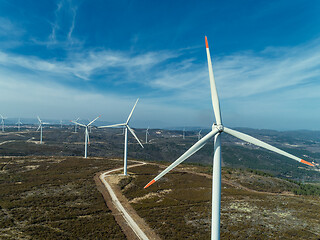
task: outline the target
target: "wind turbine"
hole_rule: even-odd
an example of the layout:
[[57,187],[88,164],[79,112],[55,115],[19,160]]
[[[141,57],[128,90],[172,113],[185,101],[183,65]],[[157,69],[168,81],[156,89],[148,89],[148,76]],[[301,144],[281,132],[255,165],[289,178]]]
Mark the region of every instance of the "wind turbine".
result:
[[90,125],[88,129],[89,129],[89,133],[92,133],[92,126]]
[[[75,124],[75,131],[74,131],[76,134],[77,130],[77,124]],[[77,122],[80,118],[75,119],[77,120],[71,121],[72,122]]]
[[19,117],[17,124],[16,122],[18,129],[19,132],[20,130],[20,125],[23,123],[19,120],[21,119]]
[[201,133],[202,129],[198,132],[198,142],[200,140],[202,136],[201,137]]
[[4,116],[0,114],[2,120],[1,121],[2,128],[2,132],[4,132],[4,128],[5,124],[4,125],[4,120],[8,118],[6,117],[2,117]]
[[62,122],[64,121],[60,120],[60,127],[62,130]]
[[175,167],[202,148],[204,145],[214,137],[214,151],[213,166],[212,205],[212,213],[211,236],[211,240],[220,240],[220,215],[221,193],[221,149],[220,134],[224,132],[242,140],[277,153],[295,160],[302,163],[306,164],[310,166],[314,166],[313,164],[306,161],[284,151],[270,145],[246,134],[233,130],[222,125],[221,115],[220,110],[219,100],[214,79],[212,66],[210,54],[207,39],[205,36],[208,66],[211,90],[211,95],[213,108],[216,121],[212,126],[212,131],[210,132],[197,142],[180,157],[157,176],[147,184],[144,188],[147,188],[158,180]]
[[[70,121],[73,123],[80,126],[85,127],[85,153],[84,157],[87,158],[87,145],[90,144],[89,135],[88,129],[92,123],[96,121],[97,119],[101,117],[101,115],[100,115],[86,125],[79,123],[75,121]],[[79,119],[78,117],[77,121]]]
[[148,135],[150,135],[149,132],[149,126],[146,130],[146,138],[145,142],[148,143]]
[[124,175],[127,175],[127,141],[128,129],[135,138],[141,146],[143,149],[144,147],[134,132],[134,130],[128,125],[134,110],[138,102],[139,98],[138,98],[131,112],[130,113],[128,118],[126,122],[124,123],[117,124],[105,126],[101,126],[97,128],[103,128],[114,127],[123,126],[125,129],[125,135],[124,152]]
[[37,116],[37,118],[39,122],[39,126],[37,130],[36,130],[37,132],[40,128],[40,144],[44,143],[42,141],[43,132],[43,128],[42,125],[45,124],[49,124],[44,122],[38,117],[40,116]]
[[185,128],[183,128],[183,139],[185,139]]

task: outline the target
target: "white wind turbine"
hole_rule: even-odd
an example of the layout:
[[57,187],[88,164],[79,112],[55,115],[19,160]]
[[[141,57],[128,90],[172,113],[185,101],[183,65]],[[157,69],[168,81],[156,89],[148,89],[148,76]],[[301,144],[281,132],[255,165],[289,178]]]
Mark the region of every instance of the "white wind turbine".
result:
[[45,124],[49,124],[44,122],[38,117],[40,116],[37,116],[38,122],[39,120],[39,125],[37,130],[36,130],[37,132],[40,128],[40,144],[44,143],[42,141],[43,132],[43,128],[42,125]]
[[86,125],[79,123],[75,121],[70,121],[73,123],[80,126],[85,127],[85,153],[84,157],[87,158],[87,145],[90,144],[89,136],[89,132],[88,129],[91,125],[94,122],[99,118],[102,116],[100,115]]
[[[77,124],[75,124],[75,131],[74,131],[76,134],[77,130]],[[75,119],[77,120],[71,121],[72,122],[77,122],[80,118]]]
[[[84,137],[84,158],[87,158],[88,142],[90,145],[89,133],[88,129],[90,125],[96,121],[100,116],[101,118],[101,115],[97,117],[90,122],[86,125],[81,123],[79,123],[75,121],[69,121],[75,124],[85,128]],[[78,117],[77,121],[79,119]]]
[[201,137],[201,133],[202,129],[198,132],[198,142],[200,140],[202,136]]
[[220,110],[219,100],[214,79],[212,66],[210,54],[207,39],[205,36],[206,44],[206,48],[210,82],[211,90],[211,94],[214,113],[216,121],[212,126],[212,131],[206,135],[169,166],[145,186],[144,188],[148,187],[156,181],[158,180],[175,167],[199,150],[209,141],[214,137],[214,151],[213,166],[212,205],[212,213],[211,236],[211,240],[220,240],[220,215],[221,193],[221,149],[220,134],[224,132],[242,140],[277,153],[295,160],[302,163],[306,164],[310,166],[314,166],[313,164],[306,161],[284,151],[270,145],[246,134],[233,130],[222,125],[221,115]]
[[142,144],[134,132],[134,130],[128,125],[134,110],[138,102],[139,98],[138,98],[131,112],[130,113],[128,118],[126,122],[124,123],[117,124],[105,126],[101,126],[97,128],[103,128],[116,127],[123,126],[125,129],[125,135],[124,152],[124,175],[127,175],[127,141],[128,129],[135,138],[141,146],[143,148],[144,148]]
[[16,122],[18,129],[18,131],[20,131],[20,127],[22,123],[20,120],[20,119],[19,117],[17,124]]
[[0,114],[2,120],[1,121],[2,128],[2,132],[4,132],[4,128],[5,124],[4,120],[8,118],[6,117],[2,117],[4,116]]
[[146,139],[145,142],[148,143],[148,135],[150,135],[149,132],[149,126],[146,130],[146,134],[145,139]]

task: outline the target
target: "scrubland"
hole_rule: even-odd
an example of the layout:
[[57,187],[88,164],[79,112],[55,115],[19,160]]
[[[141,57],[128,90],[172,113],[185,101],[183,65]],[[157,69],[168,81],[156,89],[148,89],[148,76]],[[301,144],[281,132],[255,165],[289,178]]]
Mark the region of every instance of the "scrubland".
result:
[[[270,176],[270,175],[250,170],[243,170],[224,168],[223,172],[221,206],[221,239],[320,239],[320,220],[319,216],[320,200],[320,195],[295,195],[294,190],[300,188],[299,184]],[[119,183],[123,193],[129,200],[136,211],[164,239],[210,239],[211,205],[211,179],[207,176],[183,172],[173,172],[166,175],[147,189],[143,189],[143,186],[163,169],[156,165],[148,165],[131,169],[132,175]],[[197,172],[205,172],[207,167],[201,167]],[[198,167],[188,167],[193,169]],[[210,172],[209,167],[206,172]]]

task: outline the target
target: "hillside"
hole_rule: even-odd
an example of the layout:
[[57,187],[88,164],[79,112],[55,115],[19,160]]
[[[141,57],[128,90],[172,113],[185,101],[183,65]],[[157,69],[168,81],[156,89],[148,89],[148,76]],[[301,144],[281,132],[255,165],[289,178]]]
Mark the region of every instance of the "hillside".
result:
[[[223,169],[222,183],[221,214],[221,239],[319,239],[320,233],[319,209],[320,205],[320,187],[315,187],[315,196],[298,196],[293,193],[302,187],[297,184],[270,176],[261,172],[227,169]],[[209,176],[202,174],[211,169],[184,165],[180,167],[181,172],[174,171],[164,177],[147,189],[141,188],[161,170],[158,165],[147,165],[142,167],[132,169],[129,179],[122,180],[119,184],[123,193],[128,199],[139,215],[143,217],[152,228],[164,239],[210,239],[211,205],[211,188],[212,182]]]
[[[122,160],[94,157],[86,159],[75,157],[0,157],[0,215],[0,239],[125,239],[125,235],[106,205],[92,178],[98,172],[122,167]],[[318,212],[320,201],[320,187],[302,184],[273,177],[268,174],[254,170],[223,168],[222,173],[222,223],[221,233],[222,239],[318,239],[320,226]],[[165,176],[158,182],[147,189],[143,189],[144,185],[156,175],[162,168],[156,162],[142,166],[129,169],[129,177],[122,177],[119,186],[123,193],[140,216],[164,239],[208,239],[210,226],[211,198],[211,181],[210,177],[211,167],[183,164],[175,171]],[[129,165],[133,164],[130,160]]]
[[[302,182],[320,182],[320,173],[315,171],[310,171],[311,168],[287,158],[263,149],[245,143],[223,133],[222,138],[222,153],[223,165],[234,168],[248,168],[260,170],[270,173],[276,176],[283,177]],[[58,156],[83,156],[84,148],[84,138],[83,129],[79,128],[77,133],[74,133],[72,126],[61,128],[52,126],[44,128],[43,138],[45,143],[42,145],[36,144],[39,137],[39,132],[35,132],[30,129],[17,133],[12,131],[16,129],[7,129],[8,132],[0,133],[0,143],[7,141],[7,143],[0,145],[0,156],[21,156],[30,155],[49,156],[53,155]],[[171,162],[175,160],[197,141],[197,131],[186,131],[186,139],[182,139],[182,131],[151,129],[148,144],[144,144],[145,148],[143,150],[129,134],[128,157],[150,161]],[[241,129],[244,132],[291,153],[301,157],[308,161],[314,161],[320,164],[320,133],[316,131],[307,131],[281,132],[269,130]],[[122,134],[122,129],[93,129],[90,138],[91,143],[88,149],[88,156],[105,157],[121,157],[123,154],[123,147],[124,137]],[[208,143],[205,147],[191,157],[186,162],[208,165],[212,164],[213,148],[213,143]],[[136,129],[137,136],[144,142],[145,136],[145,131],[141,129]],[[205,130],[201,133],[205,134]]]

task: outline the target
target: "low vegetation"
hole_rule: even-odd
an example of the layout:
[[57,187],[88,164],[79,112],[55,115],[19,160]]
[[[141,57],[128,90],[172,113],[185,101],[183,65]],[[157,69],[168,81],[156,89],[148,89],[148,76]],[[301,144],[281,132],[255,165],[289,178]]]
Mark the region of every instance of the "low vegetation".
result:
[[115,168],[121,166],[121,161],[112,160],[100,158],[92,158],[86,159],[74,157],[4,157],[0,159],[1,166],[0,179],[0,239],[7,239],[118,239],[125,239],[125,237],[105,203],[103,198],[97,189],[93,179],[94,174],[100,171]]
[[[319,216],[320,196],[296,196],[293,190],[305,185],[273,177],[270,174],[248,170],[224,168],[223,170],[221,225],[221,239],[319,239],[320,233],[320,223]],[[123,193],[129,200],[135,209],[163,239],[210,239],[211,205],[211,179],[205,176],[183,172],[171,172],[147,189],[143,189],[144,185],[162,170],[157,165],[147,165],[131,169],[132,174],[129,180],[122,180],[120,183]],[[182,165],[181,168],[187,169],[197,169],[194,165]],[[211,171],[202,166],[197,172]]]

